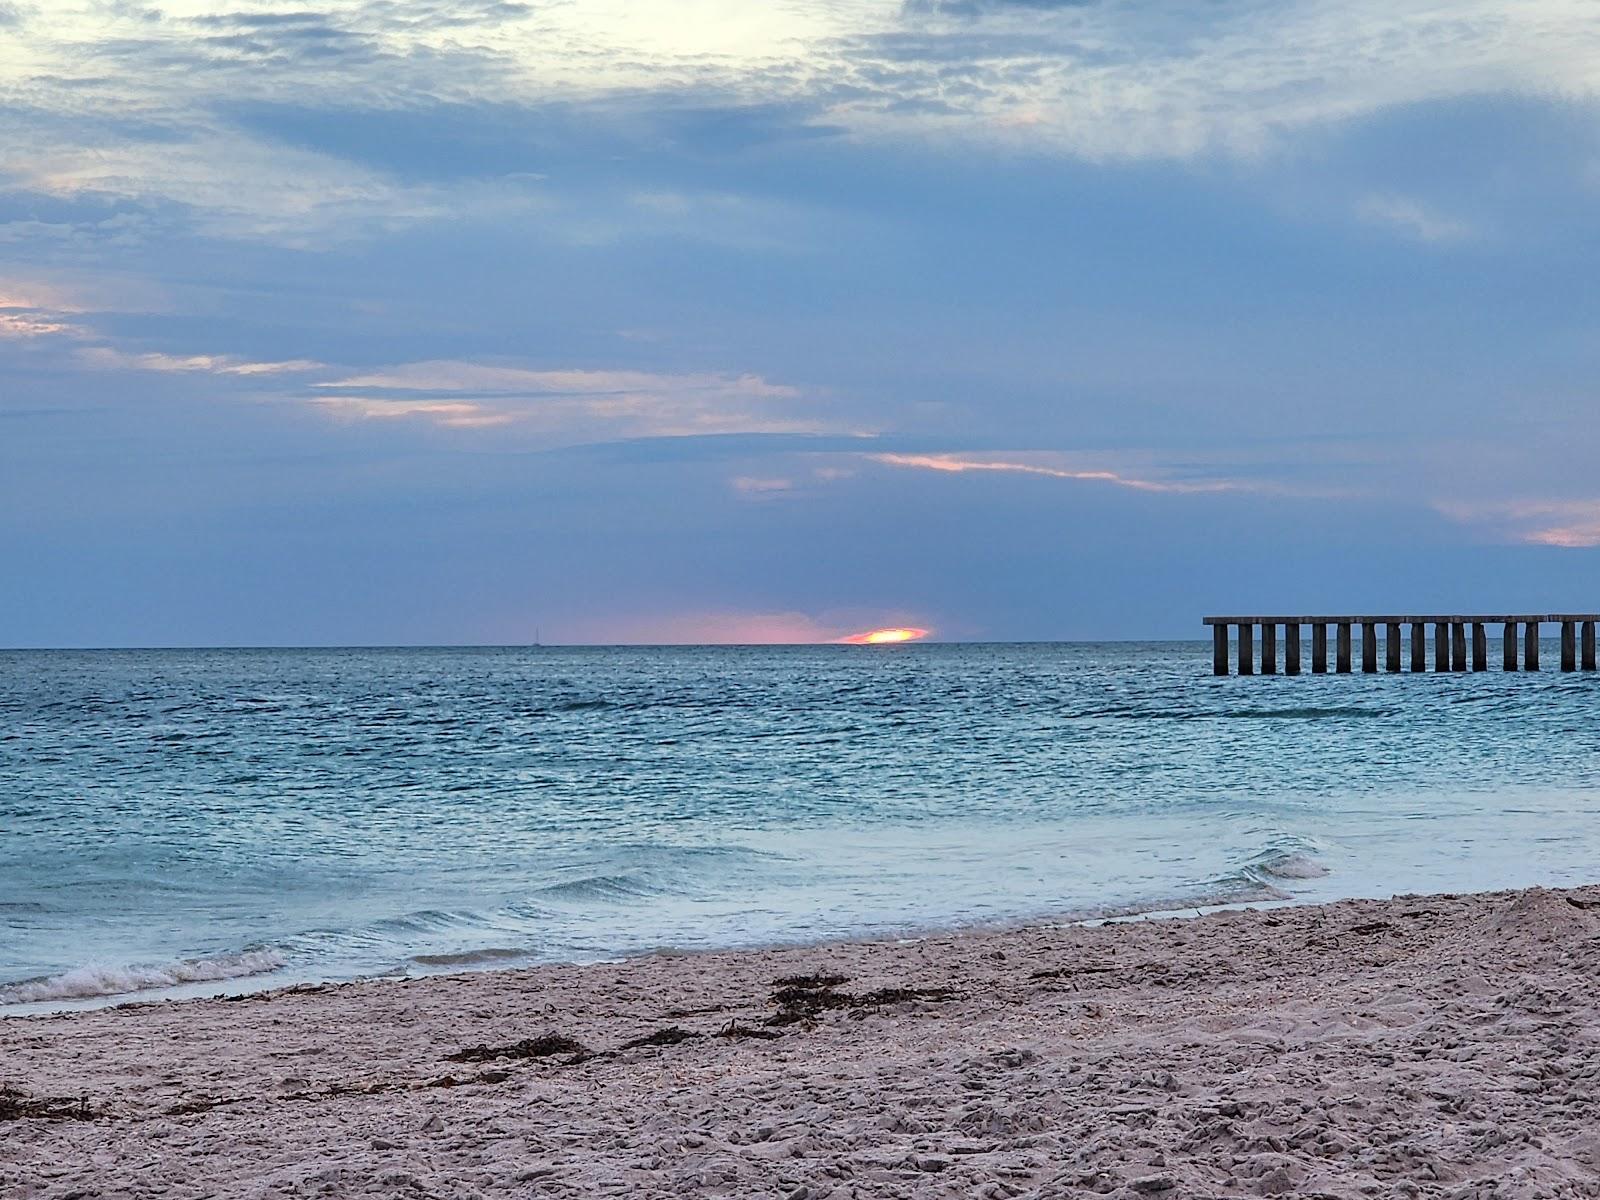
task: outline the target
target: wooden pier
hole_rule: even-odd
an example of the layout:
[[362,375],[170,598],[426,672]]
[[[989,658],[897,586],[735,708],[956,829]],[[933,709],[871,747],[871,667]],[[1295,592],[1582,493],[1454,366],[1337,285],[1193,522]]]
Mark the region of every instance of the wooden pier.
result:
[[1324,674],[1329,670],[1328,629],[1336,629],[1334,673],[1352,673],[1354,630],[1360,627],[1361,673],[1378,673],[1381,627],[1384,671],[1399,674],[1409,646],[1409,671],[1426,672],[1428,629],[1433,628],[1433,670],[1437,673],[1488,670],[1490,626],[1501,626],[1503,671],[1539,671],[1540,626],[1559,625],[1561,671],[1596,671],[1596,627],[1600,614],[1310,616],[1209,616],[1203,620],[1213,631],[1214,675],[1230,674],[1230,629],[1237,629],[1238,674],[1251,676],[1258,668],[1254,637],[1260,628],[1260,673],[1278,674],[1279,629],[1283,629],[1283,673],[1301,674],[1303,630],[1310,629],[1311,673]]

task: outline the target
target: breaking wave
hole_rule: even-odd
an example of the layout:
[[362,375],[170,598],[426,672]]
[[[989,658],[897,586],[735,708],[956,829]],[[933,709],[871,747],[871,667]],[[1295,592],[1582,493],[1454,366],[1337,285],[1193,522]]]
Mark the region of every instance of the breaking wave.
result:
[[410,961],[425,966],[447,967],[452,966],[471,966],[492,963],[531,959],[535,953],[527,948],[492,947],[483,949],[446,953],[414,954]]
[[129,994],[199,982],[231,980],[268,973],[285,966],[285,959],[275,951],[262,949],[234,954],[179,960],[163,964],[123,966],[86,965],[57,975],[0,985],[0,1005],[83,999]]
[[1330,873],[1329,869],[1309,854],[1297,851],[1281,851],[1264,856],[1252,864],[1254,871],[1270,878],[1289,880],[1305,880],[1325,877]]

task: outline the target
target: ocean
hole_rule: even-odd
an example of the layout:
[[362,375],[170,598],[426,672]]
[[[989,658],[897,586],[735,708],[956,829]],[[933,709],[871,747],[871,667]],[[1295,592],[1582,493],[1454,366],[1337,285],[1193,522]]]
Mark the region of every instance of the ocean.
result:
[[1041,918],[1067,919],[1204,906],[1592,882],[1600,875],[1600,678],[1579,673],[1213,678],[1207,643],[658,648],[41,651],[0,652],[0,1013],[325,981],[898,933]]

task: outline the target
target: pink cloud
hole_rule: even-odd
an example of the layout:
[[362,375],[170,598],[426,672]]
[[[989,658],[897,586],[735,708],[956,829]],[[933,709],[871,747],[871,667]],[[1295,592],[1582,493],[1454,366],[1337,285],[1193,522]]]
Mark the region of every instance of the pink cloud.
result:
[[1103,469],[1075,469],[1016,459],[974,459],[952,454],[914,454],[876,453],[864,457],[886,465],[956,474],[970,472],[996,472],[1025,474],[1065,480],[1108,483],[1117,486],[1148,492],[1190,494],[1253,490],[1250,485],[1230,480],[1172,481],[1134,477]]
[[347,421],[382,420],[420,420],[436,425],[453,428],[481,428],[507,424],[516,419],[514,415],[484,405],[463,401],[396,400],[392,399],[352,397],[316,398],[313,403],[336,418]]
[[1544,499],[1520,500],[1480,503],[1440,502],[1434,505],[1436,510],[1456,521],[1485,526],[1501,538],[1531,544],[1570,549],[1579,549],[1600,546],[1600,499],[1552,500]]
[[1600,546],[1600,519],[1583,524],[1551,527],[1533,531],[1525,535],[1524,540],[1532,543],[1567,548],[1586,548]]
[[917,627],[915,623],[888,617],[862,619],[861,612],[815,615],[792,611],[766,612],[705,611],[651,616],[617,616],[570,622],[557,631],[560,642],[585,644],[738,645],[821,644],[841,642],[862,629]]
[[52,336],[76,336],[80,332],[76,326],[35,312],[12,310],[0,312],[0,337],[19,339],[27,339]]
[[393,404],[413,404],[408,413],[426,416],[430,410],[422,404],[471,403],[498,415],[477,424],[514,424],[533,436],[578,441],[594,438],[686,436],[728,433],[808,433],[843,432],[807,409],[798,389],[751,374],[674,374],[627,370],[545,370],[453,360],[435,360],[398,365],[313,384],[318,390],[351,390],[364,406],[338,405],[343,396],[329,396],[320,402],[345,416],[389,417],[401,410],[375,406],[361,392],[416,393],[416,400],[394,399]]

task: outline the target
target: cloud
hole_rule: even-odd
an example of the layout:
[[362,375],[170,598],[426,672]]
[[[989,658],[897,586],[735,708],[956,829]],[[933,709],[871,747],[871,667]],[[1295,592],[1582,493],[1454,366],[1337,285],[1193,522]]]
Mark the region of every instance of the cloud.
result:
[[817,616],[793,611],[761,612],[703,611],[663,615],[619,616],[572,622],[557,632],[561,641],[572,643],[611,644],[767,645],[836,643],[865,627],[884,628],[909,624],[901,616],[852,612]]
[[[672,198],[647,177],[663,160],[729,157],[799,138],[842,137],[860,145],[982,145],[1097,161],[1182,160],[1208,155],[1257,156],[1308,132],[1417,104],[1490,94],[1592,104],[1600,92],[1600,29],[1586,0],[1549,0],[1518,6],[1475,0],[1426,7],[1371,0],[1297,0],[1275,5],[1138,5],[1045,0],[925,0],[728,7],[697,0],[540,5],[364,0],[286,12],[208,13],[168,0],[139,11],[125,4],[88,7],[16,26],[0,48],[0,72],[18,81],[9,116],[0,116],[12,186],[54,196],[98,195],[180,206],[200,229],[298,244],[502,207],[528,187],[504,176],[592,171],[595,163],[627,159],[638,173],[622,193]],[[1460,222],[1378,195],[1368,216],[1432,241],[1458,239]]]
[[0,304],[0,338],[25,339],[54,336],[76,336],[79,332],[78,328],[70,323],[26,311],[6,310],[6,306]]
[[1451,243],[1465,241],[1479,236],[1479,230],[1469,222],[1445,216],[1408,197],[1395,195],[1369,195],[1358,206],[1359,214],[1369,222],[1387,227],[1414,239],[1428,243]]
[[770,384],[755,375],[686,374],[672,375],[626,370],[538,370],[454,360],[436,360],[406,364],[318,384],[325,388],[382,388],[407,391],[465,391],[514,395],[579,395],[598,396],[649,393],[661,394],[733,393],[760,398],[793,398],[799,394],[795,388]]
[[80,311],[52,289],[42,289],[37,286],[0,280],[0,338],[18,340],[57,337],[85,337],[86,330],[67,316]]
[[1569,549],[1600,547],[1600,498],[1574,499],[1526,499],[1492,502],[1467,502],[1441,501],[1434,505],[1436,510],[1454,520],[1483,527],[1502,540]]
[[771,477],[737,476],[728,481],[730,486],[737,494],[752,498],[764,498],[792,493],[796,485],[792,479]]
[[1016,473],[1057,479],[1108,484],[1145,492],[1189,494],[1249,491],[1261,490],[1261,485],[1226,479],[1196,480],[1166,480],[1135,477],[1104,469],[1076,469],[1017,459],[969,458],[954,454],[871,453],[863,456],[869,460],[891,466],[955,474],[974,472]]
[[86,347],[78,352],[79,360],[90,367],[108,370],[134,370],[164,373],[204,373],[246,377],[304,373],[325,369],[325,364],[310,360],[251,361],[223,355],[174,355],[157,352],[129,353],[107,346]]
[[470,402],[406,400],[354,397],[322,397],[311,402],[341,421],[380,420],[419,420],[447,428],[482,428],[508,424],[515,420],[515,415]]
[[[340,417],[384,419],[411,415],[445,425],[513,425],[543,436],[570,441],[744,433],[819,434],[839,431],[839,425],[809,409],[797,388],[772,383],[759,376],[706,373],[672,374],[630,370],[546,370],[453,360],[437,360],[398,365],[315,384],[317,391],[357,393],[351,396],[325,395],[312,401]],[[417,393],[428,394],[429,402],[418,402]]]

